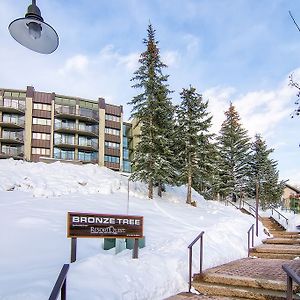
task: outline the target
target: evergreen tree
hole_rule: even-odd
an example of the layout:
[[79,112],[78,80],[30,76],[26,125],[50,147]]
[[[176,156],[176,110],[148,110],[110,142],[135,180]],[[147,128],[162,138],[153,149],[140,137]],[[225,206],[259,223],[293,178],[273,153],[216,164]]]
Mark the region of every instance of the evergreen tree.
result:
[[132,180],[140,180],[148,183],[148,197],[153,199],[153,188],[155,184],[159,186],[158,192],[160,196],[163,184],[168,183],[172,183],[175,171],[171,163],[173,156],[171,147],[173,143],[171,139],[173,130],[174,123],[173,119],[174,113],[174,108],[169,97],[170,91],[167,84],[168,76],[163,74],[163,69],[167,67],[160,59],[160,52],[158,47],[158,43],[155,39],[155,31],[150,23],[147,31],[148,35],[144,42],[146,46],[146,51],[142,53],[139,60],[140,66],[138,70],[134,72],[134,77],[130,80],[137,82],[132,86],[141,90],[141,93],[135,96],[129,104],[133,105],[131,117],[138,119],[140,124],[140,131],[139,142],[134,152]]
[[192,204],[191,191],[192,186],[200,185],[204,188],[207,184],[208,180],[207,174],[212,164],[210,159],[211,147],[210,140],[212,135],[207,132],[211,126],[211,118],[207,111],[208,102],[203,101],[202,96],[196,92],[196,88],[190,87],[191,88],[185,89],[180,93],[182,101],[177,110],[177,125],[176,129],[177,151],[177,160],[179,171],[179,181],[184,184],[187,184],[187,196],[186,203]]
[[231,102],[229,108],[225,113],[226,118],[221,127],[220,134],[218,138],[219,158],[220,156],[219,167],[219,192],[222,198],[232,195],[233,201],[237,196],[244,195],[247,185],[249,168],[250,140],[245,129],[242,128],[239,115]]
[[277,162],[268,157],[273,151],[273,149],[268,149],[266,143],[258,133],[255,137],[255,140],[252,144],[252,154],[250,164],[251,168],[250,177],[250,194],[253,198],[256,197],[256,190],[258,190],[258,198],[261,206],[264,209],[268,208],[271,204],[276,204],[280,201],[284,186],[284,182],[278,182],[279,175],[277,169]]

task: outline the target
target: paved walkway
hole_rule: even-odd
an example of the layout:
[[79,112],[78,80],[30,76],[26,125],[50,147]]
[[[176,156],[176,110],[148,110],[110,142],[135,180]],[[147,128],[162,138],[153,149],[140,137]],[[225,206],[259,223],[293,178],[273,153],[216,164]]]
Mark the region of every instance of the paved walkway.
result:
[[207,296],[203,295],[198,295],[191,293],[182,293],[168,298],[164,300],[202,300],[200,299],[206,300],[210,300],[208,299],[215,300],[232,300],[232,298],[224,297]]

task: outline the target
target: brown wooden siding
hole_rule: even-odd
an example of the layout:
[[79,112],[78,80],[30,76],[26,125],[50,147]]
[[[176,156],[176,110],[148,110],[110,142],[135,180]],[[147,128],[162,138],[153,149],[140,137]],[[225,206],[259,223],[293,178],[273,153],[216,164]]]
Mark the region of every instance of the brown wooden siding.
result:
[[116,163],[108,162],[104,162],[104,165],[109,168],[115,170],[120,170],[120,164]]
[[42,118],[51,119],[51,112],[49,111],[41,110],[33,109],[32,112],[32,116],[35,117]]
[[32,147],[45,148],[51,149],[50,148],[50,141],[48,140],[42,140],[32,139],[32,144],[31,142]]
[[51,126],[45,125],[39,125],[33,124],[32,127],[32,132],[48,133],[51,133]]
[[116,149],[110,148],[105,147],[105,155],[116,156],[120,157],[120,149]]
[[36,92],[34,92],[33,102],[37,103],[41,103],[50,104],[52,103],[52,93]]
[[120,143],[120,136],[113,135],[109,134],[105,134],[105,141],[108,141]]
[[119,122],[109,120],[105,120],[105,127],[117,129],[121,129],[121,123]]
[[121,116],[122,110],[122,106],[117,106],[109,104],[106,104],[105,109],[106,114],[116,115],[117,116]]

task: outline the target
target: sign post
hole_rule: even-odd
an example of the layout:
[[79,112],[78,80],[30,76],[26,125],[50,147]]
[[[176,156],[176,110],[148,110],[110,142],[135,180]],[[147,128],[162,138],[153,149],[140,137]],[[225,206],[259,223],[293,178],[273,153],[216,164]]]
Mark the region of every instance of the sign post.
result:
[[133,251],[133,258],[138,258],[138,239],[143,237],[143,216],[121,215],[115,215],[84,213],[68,212],[67,229],[67,236],[72,239],[71,242],[71,262],[76,261],[77,238],[130,238],[135,239],[135,245]]

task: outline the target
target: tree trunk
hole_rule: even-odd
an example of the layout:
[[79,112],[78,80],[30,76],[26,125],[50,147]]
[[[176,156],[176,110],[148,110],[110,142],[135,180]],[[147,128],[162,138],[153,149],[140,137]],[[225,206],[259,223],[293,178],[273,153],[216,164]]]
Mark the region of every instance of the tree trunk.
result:
[[191,204],[191,194],[192,190],[191,192],[192,182],[192,175],[190,169],[188,175],[187,191],[187,198],[186,202],[187,204]]
[[159,182],[158,187],[158,196],[161,197],[162,197],[162,184],[163,183]]
[[153,199],[153,180],[151,179],[149,179],[148,188],[148,197],[149,199]]

